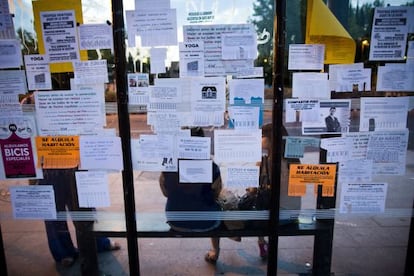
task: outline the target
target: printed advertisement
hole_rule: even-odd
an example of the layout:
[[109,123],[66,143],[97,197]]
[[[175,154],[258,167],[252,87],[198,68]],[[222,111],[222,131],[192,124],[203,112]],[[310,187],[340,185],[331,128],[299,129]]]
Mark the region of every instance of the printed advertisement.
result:
[[398,7],[378,7],[375,9],[372,28],[369,60],[403,60],[405,55],[406,44],[408,33],[408,7]]
[[322,185],[322,196],[333,196],[336,178],[337,164],[290,164],[289,179],[288,196],[304,196],[306,193],[306,184],[315,184],[315,193],[316,195],[318,185]]
[[0,172],[0,179],[29,178],[41,177],[41,173],[36,170],[35,148],[32,139],[36,133],[36,128],[34,120],[32,117],[17,117],[15,118],[4,118],[0,120],[0,136],[1,160],[2,164],[1,169],[4,173]]
[[80,59],[79,53],[77,32],[76,31],[76,22],[74,10],[69,10],[63,11],[53,11],[41,12],[40,14],[44,44],[46,53],[48,55],[50,63],[55,63],[75,61]]

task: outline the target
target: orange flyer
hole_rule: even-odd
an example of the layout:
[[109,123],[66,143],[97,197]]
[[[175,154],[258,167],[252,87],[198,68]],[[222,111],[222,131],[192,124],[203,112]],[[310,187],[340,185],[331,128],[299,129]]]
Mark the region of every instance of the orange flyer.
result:
[[36,139],[37,154],[38,158],[37,166],[46,169],[65,169],[78,167],[80,162],[79,143],[79,136],[37,136]]
[[304,196],[306,192],[306,184],[315,184],[315,192],[316,194],[318,185],[322,185],[322,196],[334,196],[334,190],[336,178],[337,164],[290,164],[289,171],[289,179],[288,196]]

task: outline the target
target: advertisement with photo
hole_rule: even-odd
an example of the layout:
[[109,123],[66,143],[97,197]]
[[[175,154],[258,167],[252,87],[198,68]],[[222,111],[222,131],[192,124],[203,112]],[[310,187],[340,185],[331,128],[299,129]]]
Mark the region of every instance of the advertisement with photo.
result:
[[345,133],[349,132],[350,118],[350,114],[351,100],[321,100],[319,103],[319,114],[317,122],[309,122],[305,120],[302,121],[302,135],[323,134],[338,134]]

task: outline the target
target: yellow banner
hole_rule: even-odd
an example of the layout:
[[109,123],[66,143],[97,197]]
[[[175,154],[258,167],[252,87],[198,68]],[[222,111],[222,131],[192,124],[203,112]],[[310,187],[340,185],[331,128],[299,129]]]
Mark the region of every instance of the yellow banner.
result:
[[36,142],[38,161],[37,166],[46,169],[63,169],[74,168],[78,167],[80,162],[79,141],[79,136],[36,136]]
[[[42,25],[41,19],[40,12],[57,11],[74,11],[75,15],[76,23],[81,24],[83,23],[82,7],[81,0],[40,0],[32,2],[34,18],[35,31],[36,31],[39,44],[39,54],[46,54],[45,43],[43,39]],[[72,62],[65,62],[61,63],[50,63],[50,69],[52,73],[73,72]],[[85,50],[78,51],[80,52],[80,60],[87,60],[87,51]]]
[[334,190],[336,178],[336,172],[337,168],[336,164],[290,164],[289,171],[289,177],[288,196],[304,196],[306,192],[306,184],[315,184],[315,195],[317,192],[317,186],[322,184],[322,196],[334,196]]
[[355,63],[356,43],[346,30],[329,9],[321,0],[308,0],[307,5],[306,43],[307,44],[325,44],[325,57],[324,64],[344,64]]

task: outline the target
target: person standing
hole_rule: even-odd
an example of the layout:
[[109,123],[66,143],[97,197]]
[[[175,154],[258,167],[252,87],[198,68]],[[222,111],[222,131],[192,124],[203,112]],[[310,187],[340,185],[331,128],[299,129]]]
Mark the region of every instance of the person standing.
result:
[[[45,225],[48,244],[52,256],[55,261],[63,266],[68,267],[73,265],[79,256],[79,252],[90,252],[94,250],[98,252],[117,250],[121,248],[119,244],[111,241],[106,237],[99,237],[90,241],[90,229],[93,222],[81,221],[73,220],[75,227],[79,247],[85,248],[87,250],[79,250],[73,243],[66,219],[62,220],[46,220]],[[77,202],[77,198],[75,174],[76,168],[70,169],[43,169],[43,179],[38,180],[38,185],[52,185],[54,191],[56,208],[56,212],[75,211],[81,210],[88,211],[92,209],[79,208]],[[87,267],[90,261],[88,256],[80,256],[82,264]],[[80,255],[90,255],[88,253]]]

